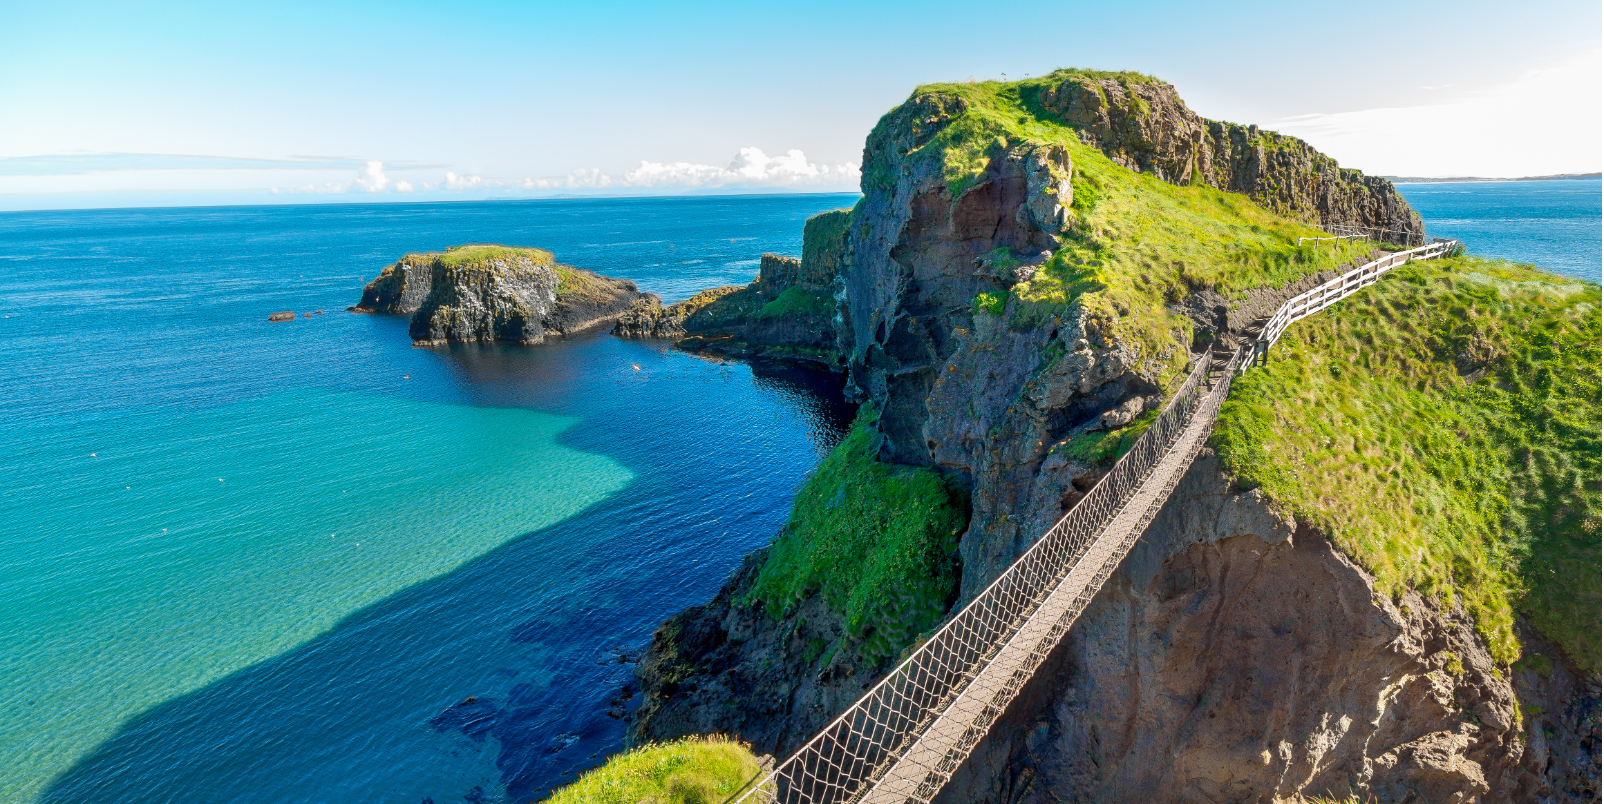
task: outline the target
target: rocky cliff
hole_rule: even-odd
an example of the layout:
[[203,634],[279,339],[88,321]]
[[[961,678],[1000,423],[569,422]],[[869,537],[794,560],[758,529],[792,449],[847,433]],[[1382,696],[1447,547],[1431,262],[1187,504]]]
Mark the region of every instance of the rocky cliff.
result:
[[1337,162],[1296,138],[1260,130],[1257,126],[1207,120],[1190,110],[1171,85],[1146,76],[1127,74],[1102,74],[1074,71],[1055,76],[1037,95],[1040,105],[1076,129],[1081,140],[1100,148],[1114,162],[1181,186],[1195,183],[1246,194],[1273,211],[1325,224],[1345,224],[1375,227],[1417,237],[1424,234],[1420,217],[1395,193],[1389,180],[1338,167]]
[[558,263],[551,252],[540,249],[471,244],[437,252],[408,254],[384,270],[367,287],[353,311],[411,315],[409,332],[416,345],[505,341],[523,345],[540,344],[549,336],[561,336],[600,325],[619,316],[641,297],[633,281],[610,278]]
[[1241,492],[1206,450],[1125,562],[1084,612],[1075,628],[944,791],[939,802],[1170,801],[1296,801],[1309,794],[1394,802],[1511,801],[1588,801],[1598,797],[1598,687],[1562,667],[1524,668],[1512,675],[1491,657],[1467,613],[1412,593],[1396,603],[1323,535],[1282,514],[1258,491]]
[[[851,391],[874,419],[872,449],[881,464],[937,470],[966,495],[954,606],[970,599],[1070,507],[1144,428],[1192,359],[1246,331],[1287,297],[1372,254],[1373,244],[1299,245],[1314,223],[1341,222],[1419,234],[1419,219],[1385,181],[1342,170],[1298,141],[1195,117],[1165,84],[1140,75],[1065,71],[1030,82],[926,86],[883,118],[865,143],[862,202],[815,241],[838,257],[836,348],[846,357]],[[1263,494],[1242,494],[1212,458],[1201,462],[1063,647],[944,795],[948,802],[1050,800],[1286,801],[1353,790],[1387,801],[1585,800],[1597,796],[1598,678],[1585,661],[1548,661],[1540,680],[1514,665],[1494,609],[1471,561],[1448,581],[1401,588],[1390,562],[1440,560],[1424,549],[1404,559],[1298,522]],[[775,754],[791,751],[876,679],[911,638],[855,628],[843,600],[802,584],[775,599],[763,580],[812,537],[815,554],[835,549],[793,519],[772,550],[750,558],[718,598],[665,624],[640,667],[646,699],[631,737],[637,741],[699,731],[730,731]],[[1390,378],[1399,361],[1432,360],[1448,345],[1408,343],[1395,355],[1331,368]],[[1592,521],[1591,571],[1597,576],[1597,493],[1584,491],[1535,515]],[[1395,461],[1391,484],[1426,447],[1389,439],[1387,458],[1350,448],[1341,460]],[[1568,482],[1596,489],[1597,466],[1582,463]],[[872,586],[874,577],[845,571],[838,584]],[[1355,555],[1388,574],[1385,585]],[[1330,417],[1310,410],[1309,430]]]

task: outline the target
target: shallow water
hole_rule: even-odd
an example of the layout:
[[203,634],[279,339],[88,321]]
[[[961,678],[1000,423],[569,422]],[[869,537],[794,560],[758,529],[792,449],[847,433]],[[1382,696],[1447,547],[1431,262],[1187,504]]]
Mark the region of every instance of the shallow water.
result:
[[[852,201],[851,197],[778,198],[41,213],[0,215],[0,337],[7,343],[0,389],[0,458],[6,479],[0,507],[0,801],[264,801],[528,800],[617,746],[623,725],[605,714],[630,673],[619,657],[636,651],[665,616],[709,597],[745,553],[765,543],[783,522],[795,487],[845,425],[837,380],[827,375],[706,360],[598,334],[538,348],[411,349],[402,319],[335,312],[356,299],[363,281],[404,251],[486,240],[552,247],[564,261],[635,280],[672,300],[711,285],[750,279],[762,250],[797,253],[804,217]],[[329,314],[269,325],[267,312],[321,309]]]

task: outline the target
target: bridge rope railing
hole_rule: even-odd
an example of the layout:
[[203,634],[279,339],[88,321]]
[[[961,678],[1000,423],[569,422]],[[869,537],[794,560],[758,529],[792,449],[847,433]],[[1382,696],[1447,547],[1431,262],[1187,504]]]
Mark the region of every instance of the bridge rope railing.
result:
[[830,804],[849,801],[864,790],[876,773],[912,736],[916,736],[1026,620],[1084,553],[1177,438],[1201,401],[1210,360],[1198,358],[1174,396],[1132,447],[1065,515],[995,580],[862,697],[738,800]]
[[[1407,261],[1451,254],[1458,241],[1439,241],[1369,262],[1286,302],[1272,315],[1256,340],[1239,347],[1211,378],[1211,357],[1197,358],[1178,390],[1139,439],[1087,493],[1005,571],[862,696],[800,748],[732,800],[741,804],[847,804],[851,802],[930,801],[1062,638],[1152,520],[1207,437],[1234,378],[1267,349],[1291,323],[1330,306]],[[892,780],[885,778],[894,765],[909,765],[909,753],[943,717],[950,732]],[[1004,673],[990,673],[982,690],[970,689],[1000,654],[1010,648]],[[1051,624],[1024,630],[1051,598]],[[1080,588],[1065,589],[1073,573],[1083,577]],[[1162,463],[1156,487],[1147,487]],[[1126,511],[1134,500],[1143,510]],[[1019,649],[1017,636],[1030,643]],[[1090,568],[1079,566],[1090,556]],[[954,705],[965,697],[969,706]]]

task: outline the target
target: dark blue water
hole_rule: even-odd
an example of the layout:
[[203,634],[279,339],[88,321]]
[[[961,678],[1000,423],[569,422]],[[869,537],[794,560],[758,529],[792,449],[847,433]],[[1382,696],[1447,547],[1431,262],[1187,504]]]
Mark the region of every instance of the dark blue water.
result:
[[1397,189],[1421,215],[1431,236],[1460,238],[1473,254],[1532,264],[1548,272],[1593,282],[1604,280],[1601,251],[1601,180],[1596,179],[1502,182],[1399,183]]
[[[667,615],[709,599],[744,554],[766,543],[785,520],[793,491],[846,424],[838,377],[704,359],[603,334],[534,348],[411,349],[404,320],[339,312],[358,298],[362,284],[402,253],[475,241],[551,247],[564,262],[632,279],[672,300],[713,285],[749,281],[764,250],[798,254],[804,218],[852,202],[850,195],[421,205],[86,211],[0,214],[0,472],[0,801],[234,802],[530,800],[618,747],[623,724],[606,713],[630,679],[629,657]],[[286,309],[331,313],[269,325],[267,313]]]

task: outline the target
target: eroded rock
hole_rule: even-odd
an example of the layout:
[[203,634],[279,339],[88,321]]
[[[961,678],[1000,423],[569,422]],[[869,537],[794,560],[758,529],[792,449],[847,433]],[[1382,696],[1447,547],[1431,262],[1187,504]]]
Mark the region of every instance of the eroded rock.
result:
[[363,298],[353,311],[411,315],[409,334],[417,346],[502,341],[533,346],[552,336],[558,337],[598,326],[622,315],[640,296],[634,283],[557,263],[551,252],[539,249],[473,244],[443,251],[408,255],[387,268],[364,289]]

